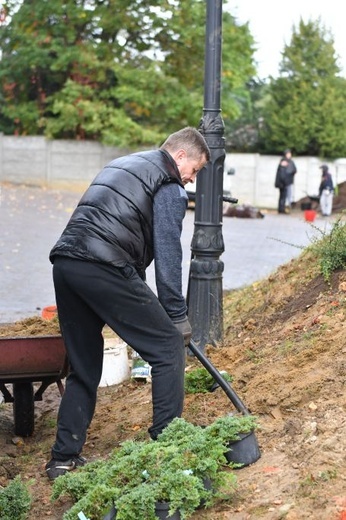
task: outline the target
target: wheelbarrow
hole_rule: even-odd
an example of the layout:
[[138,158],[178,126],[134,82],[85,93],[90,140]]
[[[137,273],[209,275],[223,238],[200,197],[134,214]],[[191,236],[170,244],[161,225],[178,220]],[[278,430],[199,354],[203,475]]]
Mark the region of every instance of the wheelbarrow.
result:
[[[61,397],[64,391],[62,380],[67,374],[68,368],[68,361],[62,336],[33,336],[31,337],[0,337],[0,389],[6,403],[13,403],[14,429],[16,435],[24,437],[31,436],[34,430],[34,402],[43,400],[43,394],[50,384],[57,383]],[[41,383],[38,389],[34,391],[34,383]],[[7,386],[12,385],[12,394]]]
[[320,197],[319,195],[308,195],[307,191],[306,193],[306,197],[308,200],[307,202],[306,199],[302,201],[301,206],[301,210],[304,211],[313,209],[317,209],[319,205]]

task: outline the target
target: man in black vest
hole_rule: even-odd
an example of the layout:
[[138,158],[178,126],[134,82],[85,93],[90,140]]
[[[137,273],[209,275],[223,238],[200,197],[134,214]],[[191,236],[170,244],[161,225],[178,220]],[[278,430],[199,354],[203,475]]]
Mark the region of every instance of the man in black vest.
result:
[[[45,465],[48,478],[53,479],[85,463],[81,453],[95,409],[97,390],[102,375],[103,355],[103,327],[107,324],[151,366],[152,384],[153,423],[148,432],[154,441],[167,424],[182,413],[184,392],[185,347],[191,338],[191,327],[188,321],[186,303],[182,293],[182,251],[180,239],[188,198],[183,185],[194,181],[198,172],[210,158],[210,151],[204,138],[196,129],[188,127],[170,135],[159,149],[132,154],[112,161],[96,177],[82,197],[62,234],[50,253],[60,328],[66,346],[70,368],[59,410],[56,440],[52,448],[52,459]],[[155,258],[157,297],[145,283],[145,270]]]

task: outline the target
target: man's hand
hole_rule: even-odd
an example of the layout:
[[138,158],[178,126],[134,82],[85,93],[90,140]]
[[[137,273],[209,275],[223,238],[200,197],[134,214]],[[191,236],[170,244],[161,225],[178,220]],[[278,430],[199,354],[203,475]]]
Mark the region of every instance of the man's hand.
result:
[[186,317],[179,321],[174,321],[174,323],[177,328],[181,333],[183,335],[184,339],[185,346],[188,346],[190,342],[192,334],[192,329],[187,317]]

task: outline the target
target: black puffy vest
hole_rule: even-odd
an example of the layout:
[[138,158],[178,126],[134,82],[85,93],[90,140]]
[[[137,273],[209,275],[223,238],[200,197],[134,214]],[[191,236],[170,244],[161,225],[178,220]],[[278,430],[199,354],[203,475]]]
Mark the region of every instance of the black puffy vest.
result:
[[55,256],[64,256],[120,266],[130,263],[142,274],[153,259],[153,197],[162,184],[176,182],[182,185],[178,170],[171,156],[165,151],[157,150],[138,153],[116,159],[109,164],[98,174],[82,197],[61,236],[50,253],[50,259],[53,264]]

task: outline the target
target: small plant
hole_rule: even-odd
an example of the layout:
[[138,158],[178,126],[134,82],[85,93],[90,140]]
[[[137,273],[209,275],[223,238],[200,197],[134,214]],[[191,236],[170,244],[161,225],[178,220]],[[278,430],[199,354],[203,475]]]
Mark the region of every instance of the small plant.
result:
[[259,352],[251,348],[247,348],[244,353],[247,359],[253,362],[254,363],[260,363],[262,360],[262,358]]
[[244,434],[249,433],[258,428],[258,420],[256,416],[250,415],[228,415],[219,418],[210,425],[206,427],[206,435],[217,438],[227,445],[231,442],[236,441],[240,439],[240,434]]
[[329,283],[332,272],[338,269],[344,269],[346,266],[346,221],[342,222],[342,216],[333,223],[330,233],[328,234],[316,228],[322,234],[322,238],[320,240],[314,239],[312,247],[313,250],[316,254],[319,260],[320,271],[325,281]]
[[281,346],[279,348],[279,352],[284,356],[289,354],[293,349],[295,345],[293,341],[289,340],[285,340]]
[[21,480],[20,476],[17,476],[9,483],[7,487],[3,488],[0,487],[0,516],[1,520],[25,520],[28,516],[31,505],[31,496],[26,486]]
[[320,472],[318,476],[323,481],[328,481],[337,478],[337,471],[334,467],[334,469],[332,469]]
[[[202,393],[206,393],[211,392],[215,384],[215,380],[205,368],[196,368],[191,371],[186,373],[185,378],[185,392],[188,394]],[[232,380],[231,376],[223,371],[219,372],[226,381],[231,382]]]

